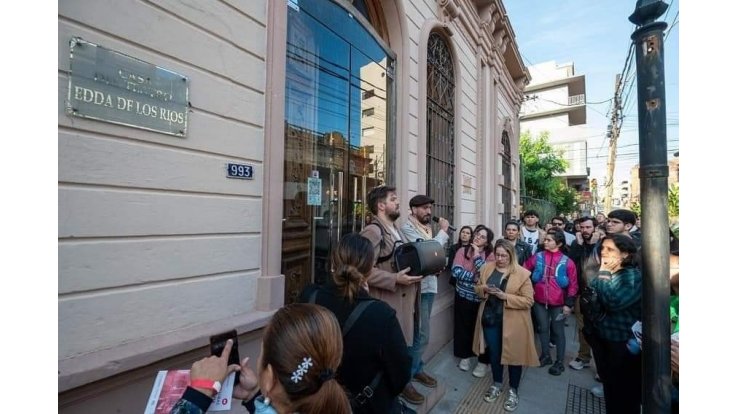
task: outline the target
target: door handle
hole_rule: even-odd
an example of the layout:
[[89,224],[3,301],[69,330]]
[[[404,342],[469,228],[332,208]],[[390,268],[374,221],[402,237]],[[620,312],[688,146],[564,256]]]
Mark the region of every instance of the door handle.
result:
[[337,237],[339,242],[341,235],[342,220],[343,200],[343,183],[344,175],[343,171],[338,171],[337,197],[337,204],[338,202],[337,211]]
[[364,174],[362,177],[362,183],[361,216],[361,231],[363,230],[365,226],[366,216],[366,205],[367,199],[366,201],[367,193],[367,178]]

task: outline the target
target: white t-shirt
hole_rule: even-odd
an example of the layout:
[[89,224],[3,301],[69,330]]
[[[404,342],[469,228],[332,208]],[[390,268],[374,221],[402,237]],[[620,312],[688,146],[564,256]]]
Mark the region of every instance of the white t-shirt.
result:
[[521,232],[523,241],[531,246],[533,256],[535,254],[538,246],[539,236],[539,231],[535,229],[536,230],[528,230],[525,226],[521,226]]

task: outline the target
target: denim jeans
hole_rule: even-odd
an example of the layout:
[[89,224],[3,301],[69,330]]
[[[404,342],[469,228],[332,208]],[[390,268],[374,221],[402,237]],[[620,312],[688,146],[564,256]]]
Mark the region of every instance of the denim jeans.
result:
[[[502,323],[498,323],[488,327],[483,327],[483,332],[487,347],[486,352],[490,357],[490,362],[494,383],[503,383],[503,370],[504,366],[501,364],[502,346]],[[509,377],[509,384],[511,388],[518,391],[523,367],[515,365],[508,365]]]
[[422,371],[423,365],[422,356],[429,341],[430,327],[430,319],[435,293],[421,293],[420,302],[420,326],[414,326],[413,343],[409,349],[409,353],[412,358],[411,373],[412,377]]
[[557,361],[564,362],[565,350],[566,346],[564,330],[564,319],[557,320],[557,318],[563,311],[563,306],[546,306],[543,304],[536,302],[532,306],[533,313],[537,323],[537,327],[540,340],[542,357],[550,357],[548,345],[550,341],[550,327],[554,345],[556,346],[556,355]]

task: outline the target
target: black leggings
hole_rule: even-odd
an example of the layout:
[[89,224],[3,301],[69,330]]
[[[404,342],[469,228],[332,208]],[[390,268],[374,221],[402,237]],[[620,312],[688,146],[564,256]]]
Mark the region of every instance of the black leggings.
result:
[[611,341],[601,338],[595,333],[585,333],[585,337],[592,349],[596,367],[604,387],[604,395],[607,413],[626,414],[639,414],[642,399],[641,390],[642,385],[641,378],[641,355],[634,355],[629,352],[626,346],[626,341]]
[[[475,356],[472,349],[476,318],[478,313],[480,302],[474,302],[463,298],[455,291],[454,314],[454,356],[464,359]],[[477,357],[480,363],[488,364],[490,361],[489,355],[485,353]]]

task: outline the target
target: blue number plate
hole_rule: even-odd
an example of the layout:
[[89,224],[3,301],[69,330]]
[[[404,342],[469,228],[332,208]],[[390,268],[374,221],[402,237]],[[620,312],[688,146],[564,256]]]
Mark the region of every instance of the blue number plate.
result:
[[249,179],[253,179],[253,166],[245,164],[240,164],[228,163],[227,166],[227,178]]

